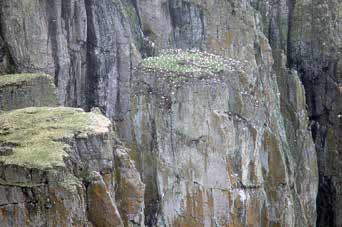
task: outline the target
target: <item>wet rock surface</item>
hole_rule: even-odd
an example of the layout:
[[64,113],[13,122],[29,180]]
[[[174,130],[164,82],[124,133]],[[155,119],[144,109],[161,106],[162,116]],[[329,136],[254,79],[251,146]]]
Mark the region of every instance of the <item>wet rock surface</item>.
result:
[[[338,226],[342,225],[342,199],[341,194],[342,190],[341,185],[342,177],[341,173],[342,165],[342,129],[341,125],[342,101],[342,92],[341,88],[342,82],[342,15],[341,16],[342,4],[340,1],[312,1],[314,7],[309,11],[307,2],[303,1],[296,4],[294,10],[292,36],[291,63],[300,73],[304,85],[307,91],[307,101],[309,114],[312,121],[312,130],[317,150],[320,175],[320,184],[317,204],[320,208],[318,214],[318,220],[317,224],[320,226]],[[313,22],[308,24],[308,19]]]

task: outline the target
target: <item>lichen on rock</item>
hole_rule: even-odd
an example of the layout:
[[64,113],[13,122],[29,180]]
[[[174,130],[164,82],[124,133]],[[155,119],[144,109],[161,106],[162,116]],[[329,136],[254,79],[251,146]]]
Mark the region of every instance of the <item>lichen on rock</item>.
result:
[[[222,57],[212,57],[216,60],[207,64],[206,53],[196,52],[184,52],[176,50],[168,54],[144,60],[141,65],[134,74],[131,93],[132,147],[136,147],[137,156],[139,160],[143,180],[146,185],[145,201],[146,207],[146,223],[151,226],[170,226],[174,225],[195,226],[209,226],[214,225],[227,226],[257,225],[264,226],[271,225],[306,226],[315,219],[311,215],[306,220],[302,219],[314,204],[300,206],[301,201],[311,202],[316,189],[310,189],[307,197],[301,199],[291,186],[297,183],[293,175],[294,163],[293,158],[297,151],[292,154],[288,148],[290,141],[284,136],[285,126],[280,107],[277,84],[268,70],[258,72],[255,65],[243,63],[237,59],[226,60]],[[309,167],[305,174],[309,180],[297,184],[315,185],[316,181],[315,157],[311,157],[309,162],[305,162],[302,168]],[[221,61],[224,66],[219,70],[212,66]],[[308,140],[307,153],[312,153],[312,147]],[[204,67],[194,67],[193,63]]]
[[20,86],[34,80],[35,79],[42,78],[46,78],[50,80],[52,79],[52,77],[46,74],[7,74],[9,75],[4,75],[0,76],[0,87],[3,88],[7,86]]
[[58,105],[56,92],[56,88],[54,84],[53,77],[46,74],[11,74],[0,76],[0,110],[5,111],[22,108],[33,106],[56,106]]

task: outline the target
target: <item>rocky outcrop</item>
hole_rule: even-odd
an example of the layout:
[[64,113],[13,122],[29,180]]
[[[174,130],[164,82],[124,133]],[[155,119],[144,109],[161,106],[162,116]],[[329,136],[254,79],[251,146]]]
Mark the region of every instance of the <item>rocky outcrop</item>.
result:
[[14,0],[6,0],[0,2],[1,30],[0,48],[4,46],[2,53],[3,59],[0,71],[9,71],[13,69],[17,72],[44,72],[50,75],[54,75],[58,89],[58,95],[60,104],[85,108],[89,109],[93,106],[99,106],[108,117],[122,119],[128,109],[129,85],[130,71],[139,55],[135,48],[130,29],[130,24],[127,19],[133,5],[127,2],[123,4],[119,1],[107,0],[102,1],[86,0],[30,1]]
[[[148,130],[141,131],[131,117],[130,111],[141,107],[135,106],[136,98],[131,105],[130,98],[136,87],[131,91],[132,72],[141,55],[145,57],[160,53],[162,48],[196,48],[223,56],[245,65],[245,74],[254,79],[253,84],[270,93],[256,98],[258,102],[271,106],[265,107],[272,114],[264,117],[274,124],[271,128],[281,147],[281,159],[285,161],[287,185],[294,203],[292,208],[296,215],[278,220],[283,223],[293,221],[292,225],[314,225],[316,209],[314,203],[316,180],[316,156],[312,148],[311,136],[307,128],[312,128],[319,163],[320,183],[318,201],[318,226],[340,226],[340,184],[341,110],[341,59],[341,4],[336,0],[313,1],[261,0],[133,0],[129,1],[115,0],[71,0],[44,1],[2,0],[0,6],[0,74],[16,72],[44,72],[54,76],[58,89],[59,102],[65,105],[79,107],[89,110],[97,105],[115,124],[120,138],[131,143],[133,151],[132,155],[139,154],[143,156],[134,158],[139,162],[147,187],[148,202],[147,209],[147,224],[159,219],[166,213],[161,196],[163,190],[159,188],[160,171],[154,167],[158,161],[151,155],[144,156],[141,147],[136,147],[139,135],[152,134],[157,136],[160,130],[153,122]],[[116,191],[116,202],[127,206],[116,210],[122,215],[129,210],[136,210],[135,202],[121,202],[119,194],[124,194],[128,191],[137,194],[128,198],[141,197],[140,183],[134,184],[135,173],[131,175],[123,173],[117,177],[128,190]],[[130,166],[127,156],[115,164],[124,171]],[[244,138],[239,126],[233,125],[235,135]],[[258,202],[266,201],[271,204],[269,195],[263,195]],[[177,128],[178,123],[173,121],[166,127]],[[154,89],[161,89],[162,83],[150,85]],[[271,145],[267,149],[272,150],[275,141],[271,135]],[[151,77],[150,73],[160,76],[160,72],[148,72],[146,78]],[[164,100],[165,105],[174,108],[174,104]],[[103,185],[101,180],[94,176],[94,182]],[[309,111],[310,123],[307,118],[305,101]],[[94,197],[101,187],[94,186]],[[189,62],[180,63],[182,71],[185,67]],[[241,213],[247,214],[248,208],[241,208]],[[233,87],[237,92],[244,86]],[[182,99],[175,97],[177,103],[182,103]],[[299,79],[304,82],[305,93]],[[200,92],[212,92],[203,88]],[[245,142],[253,140],[247,136]],[[180,223],[189,221],[185,217]],[[273,184],[271,175],[268,181]],[[145,147],[155,146],[148,143]],[[228,107],[237,106],[238,102]],[[153,214],[160,214],[156,219]],[[196,88],[189,87],[190,92]],[[194,191],[199,195],[197,187]],[[212,102],[208,97],[202,97]],[[203,143],[201,138],[198,143]]]
[[[170,51],[158,57],[145,59],[138,69],[133,84],[131,120],[134,124],[133,134],[135,139],[133,143],[139,158],[143,180],[146,184],[146,199],[147,225],[170,226],[176,225],[187,226],[209,226],[213,225],[228,226],[261,225],[313,226],[315,222],[315,201],[317,181],[317,170],[313,144],[305,124],[296,132],[299,138],[304,137],[304,141],[298,141],[301,145],[300,149],[290,149],[280,108],[277,86],[273,78],[250,73],[250,66],[239,61],[231,59],[226,60],[215,55],[195,52]],[[300,116],[304,110],[304,101],[303,90],[297,78],[297,88],[291,94],[296,96],[292,99]],[[297,164],[298,156],[306,160]],[[300,167],[302,174],[296,174]],[[307,120],[304,114],[301,119]]]
[[[144,205],[143,196],[144,186],[141,182],[133,163],[127,160],[128,150],[122,147],[115,138],[110,121],[101,114],[93,112],[88,114],[81,110],[63,107],[54,108],[46,107],[33,107],[4,113],[0,115],[0,177],[0,220],[1,226],[124,226],[132,226],[143,222],[143,213]],[[121,195],[119,205],[115,199],[117,191]],[[127,190],[126,195],[121,192]],[[131,182],[126,184],[121,182]]]
[[307,101],[309,114],[312,121],[312,129],[317,151],[320,174],[320,186],[317,204],[320,208],[318,215],[318,220],[317,224],[320,226],[342,226],[342,186],[341,188],[342,176],[341,172],[342,166],[342,129],[341,124],[342,102],[342,32],[342,14],[341,16],[342,5],[341,1],[326,1],[313,1],[309,3],[305,1],[299,1],[294,5],[291,32],[290,65],[294,67],[300,72],[302,80],[307,92]]
[[145,185],[142,183],[139,172],[136,170],[135,165],[128,153],[127,148],[122,146],[118,146],[115,153],[116,157],[115,163],[116,173],[116,184],[117,188],[116,193],[116,198],[119,209],[121,214],[126,217],[123,221],[125,226],[144,226],[144,199]]
[[58,106],[57,98],[56,89],[51,76],[43,74],[11,74],[9,75],[0,76],[0,110],[5,111],[27,107],[34,106]]
[[[156,1],[153,9],[144,6],[148,1],[138,1],[141,7],[139,14],[142,18],[142,28],[149,39],[155,42],[157,48],[163,47],[196,48],[204,49],[225,56],[250,63],[249,72],[254,74],[257,78],[266,75],[270,77],[275,73],[279,89],[281,112],[283,117],[289,151],[297,162],[292,164],[295,166],[295,177],[298,184],[296,193],[300,193],[302,197],[306,197],[306,185],[313,188],[307,190],[313,192],[307,200],[311,207],[315,207],[313,198],[315,190],[316,168],[316,156],[312,146],[311,134],[306,130],[309,123],[306,117],[304,91],[295,71],[288,69],[287,58],[288,38],[290,29],[288,28],[293,6],[289,1],[253,1],[249,2],[244,1]],[[153,16],[158,8],[158,20],[147,19]],[[314,220],[316,212],[311,209],[309,216]],[[313,180],[312,184],[308,181],[302,184],[304,178]],[[301,171],[311,165],[312,171]],[[162,38],[157,32],[163,28]],[[273,49],[268,45],[269,41]],[[268,39],[263,35],[267,35]]]
[[[254,6],[263,14],[264,30],[271,43],[278,71],[282,69],[282,55],[287,54],[287,63],[285,55],[285,64],[289,67],[297,70],[306,90],[307,105],[318,158],[320,181],[319,192],[317,201],[318,211],[317,226],[341,226],[340,214],[341,208],[340,188],[341,152],[341,122],[339,116],[342,110],[341,102],[342,98],[341,88],[341,50],[342,46],[341,39],[341,3],[337,1],[298,1],[254,1]],[[278,79],[284,77],[287,73],[279,73]]]

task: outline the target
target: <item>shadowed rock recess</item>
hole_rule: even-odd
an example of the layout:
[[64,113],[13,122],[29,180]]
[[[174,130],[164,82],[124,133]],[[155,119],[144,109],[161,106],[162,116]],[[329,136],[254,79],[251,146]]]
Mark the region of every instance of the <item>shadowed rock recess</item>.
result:
[[338,227],[342,225],[341,153],[342,123],[342,4],[339,0],[34,0],[0,0],[0,226],[253,226],[307,226]]

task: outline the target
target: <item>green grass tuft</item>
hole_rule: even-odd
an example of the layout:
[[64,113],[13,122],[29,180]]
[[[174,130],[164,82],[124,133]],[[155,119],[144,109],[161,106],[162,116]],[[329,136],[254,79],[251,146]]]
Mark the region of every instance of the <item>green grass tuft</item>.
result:
[[0,115],[0,148],[10,150],[0,155],[0,161],[6,164],[10,164],[41,169],[52,168],[56,166],[64,166],[63,157],[68,156],[66,149],[70,148],[67,142],[71,140],[74,136],[90,133],[103,132],[103,130],[107,130],[110,123],[109,120],[100,114],[92,113],[86,113],[79,109],[63,107],[52,108],[46,107],[29,107],[31,108],[20,109],[15,111],[7,112]]

